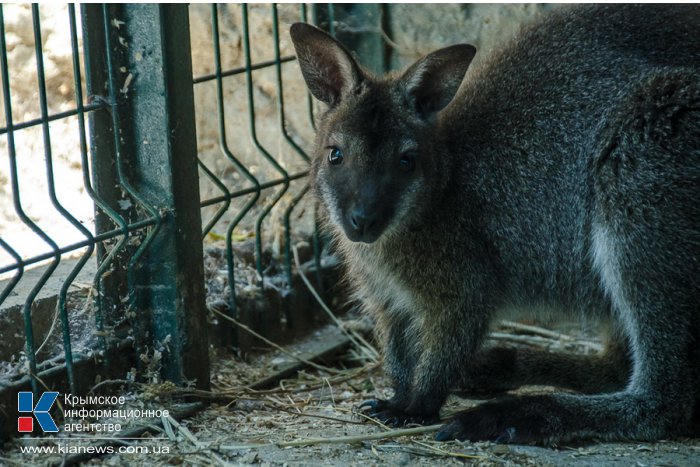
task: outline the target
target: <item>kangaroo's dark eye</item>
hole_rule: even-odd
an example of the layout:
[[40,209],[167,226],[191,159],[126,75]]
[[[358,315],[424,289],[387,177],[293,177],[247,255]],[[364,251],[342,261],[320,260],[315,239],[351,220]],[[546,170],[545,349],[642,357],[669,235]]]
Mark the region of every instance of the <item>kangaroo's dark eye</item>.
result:
[[338,165],[342,163],[343,161],[343,154],[342,152],[339,148],[333,147],[329,150],[328,156],[328,160],[330,164],[334,165]]
[[406,172],[410,172],[415,168],[416,152],[414,151],[407,151],[402,153],[399,160],[399,167],[402,171]]

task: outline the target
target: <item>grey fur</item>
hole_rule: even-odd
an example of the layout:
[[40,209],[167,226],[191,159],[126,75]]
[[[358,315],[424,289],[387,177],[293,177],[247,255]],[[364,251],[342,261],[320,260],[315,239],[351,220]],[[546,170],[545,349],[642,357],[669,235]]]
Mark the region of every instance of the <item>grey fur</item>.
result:
[[[450,388],[460,383],[505,390],[524,384],[541,383],[570,387],[581,392],[497,399],[455,416],[437,437],[545,444],[585,438],[651,440],[688,433],[700,412],[700,9],[695,5],[593,5],[564,8],[531,26],[460,81],[475,52],[470,46],[453,46],[425,57],[403,74],[374,79],[336,41],[310,26],[297,24],[290,30],[309,89],[330,106],[319,121],[312,178],[358,298],[375,317],[385,346],[387,370],[394,380],[396,394],[390,401],[376,400],[366,403],[374,417],[395,424],[435,421]],[[489,325],[508,310],[537,310],[610,322],[611,352],[590,359],[482,347]],[[343,163],[332,166],[326,158],[332,146],[342,149]],[[405,159],[417,154],[414,170],[402,171]]]

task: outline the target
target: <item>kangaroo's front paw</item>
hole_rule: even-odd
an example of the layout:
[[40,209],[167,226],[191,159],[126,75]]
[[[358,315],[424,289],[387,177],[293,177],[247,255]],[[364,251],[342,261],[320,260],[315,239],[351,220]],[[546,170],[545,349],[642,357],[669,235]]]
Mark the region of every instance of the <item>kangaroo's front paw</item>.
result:
[[362,410],[369,416],[389,426],[396,427],[402,427],[407,425],[416,424],[424,425],[437,421],[438,417],[421,414],[411,414],[400,408],[395,406],[391,401],[379,399],[374,399],[363,402],[359,407]]
[[491,441],[499,443],[530,444],[549,444],[557,438],[556,433],[561,420],[545,406],[548,404],[530,404],[518,399],[507,399],[484,404],[478,407],[459,413],[436,434],[435,439],[439,441],[445,441],[453,439],[475,441]]

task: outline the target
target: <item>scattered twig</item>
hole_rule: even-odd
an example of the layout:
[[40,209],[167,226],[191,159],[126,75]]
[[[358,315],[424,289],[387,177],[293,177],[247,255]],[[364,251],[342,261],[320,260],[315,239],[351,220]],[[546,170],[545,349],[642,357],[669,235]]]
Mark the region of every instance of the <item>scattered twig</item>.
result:
[[164,428],[168,425],[172,427],[176,427],[179,433],[180,433],[197,448],[201,448],[203,445],[186,427],[180,424],[177,420],[170,416],[165,417],[161,417]]
[[[44,388],[47,392],[52,390],[45,382],[42,378],[35,374],[34,377]],[[63,406],[61,402],[61,398],[57,398],[55,402],[62,416],[65,416],[65,412]]]
[[[313,384],[309,384],[304,387],[286,388],[278,388],[259,390],[244,386],[234,386],[222,391],[210,391],[191,388],[175,388],[172,395],[198,397],[196,398],[211,400],[259,400],[259,398],[253,398],[252,396],[262,396],[276,394],[292,394],[302,392],[310,392],[327,386],[326,380],[332,384],[336,385],[351,380],[374,367],[366,366],[348,373],[339,378],[323,378],[321,383]],[[241,394],[250,396],[252,397],[242,397]],[[117,382],[120,380],[112,380],[112,382]]]
[[112,379],[110,380],[106,380],[102,381],[91,388],[88,393],[91,394],[95,392],[99,388],[103,386],[110,385],[122,384],[126,385],[135,386],[138,388],[145,386],[146,384],[130,380],[120,379]]
[[[43,341],[35,351],[35,355],[38,355],[41,351],[47,344],[56,329],[60,313],[59,307],[59,303],[57,301],[55,308],[52,322],[48,331],[47,332]],[[93,288],[89,286],[87,296],[85,302],[86,304],[83,308],[83,312],[84,311],[91,297],[93,292]],[[71,286],[77,286],[74,282]]]
[[306,412],[297,412],[284,408],[285,407],[276,406],[275,409],[298,416],[302,416],[307,417],[323,419],[340,422],[346,424],[355,424],[364,425],[365,423],[361,421],[354,420],[348,419],[343,419],[335,417],[318,414],[314,414]]
[[461,453],[448,450],[422,442],[417,440],[413,440],[412,442],[439,455],[453,457],[468,459],[483,459],[486,457],[480,455]]
[[538,346],[539,347],[543,346],[547,347],[558,344],[554,339],[538,336],[522,335],[498,332],[492,332],[487,336],[496,340],[502,340]]
[[370,344],[360,335],[354,332],[351,332],[344,328],[343,324],[335,315],[325,303],[306,276],[300,262],[296,245],[294,245],[292,249],[294,259],[297,270],[302,280],[310,292],[325,312],[338,327],[358,349],[362,349],[369,354],[370,361],[377,362],[380,358],[379,354],[374,347]]
[[[513,342],[530,345],[538,347],[543,347],[547,348],[552,347],[561,347],[562,343],[560,340],[539,336],[522,335],[496,332],[490,332],[489,337],[495,340],[500,340]],[[585,348],[599,352],[603,350],[603,346],[595,342],[580,340],[566,341],[566,345],[578,345]]]
[[193,445],[195,449],[195,453],[202,455],[206,460],[206,464],[211,464],[212,459],[219,465],[229,465],[214,452],[208,449],[208,443],[204,443],[200,441],[192,434],[188,428],[181,424],[171,416],[166,417],[161,417],[161,421],[167,435],[173,442],[177,441],[177,437],[171,428],[175,427],[179,433]]
[[[334,396],[332,387],[328,379],[329,378],[323,378],[324,381],[327,385],[329,390],[332,403],[333,407],[334,406],[336,405],[335,398]],[[319,398],[319,402],[320,404],[320,400]]]
[[430,425],[421,427],[393,430],[363,435],[322,438],[307,438],[307,439],[276,443],[256,443],[240,445],[224,445],[217,447],[221,450],[235,450],[257,448],[273,445],[281,448],[305,446],[325,444],[351,444],[375,440],[396,438],[398,437],[419,435],[436,432],[443,426],[441,425]]
[[38,355],[44,347],[47,344],[54,333],[58,321],[59,315],[59,304],[57,303],[55,307],[55,310],[53,315],[53,319],[49,329],[47,332],[43,341],[35,351],[33,354]]
[[574,341],[575,339],[571,336],[537,326],[524,324],[511,321],[504,320],[499,324],[503,327],[526,332],[563,341]]
[[242,329],[284,354],[296,360],[319,370],[335,374],[343,373],[342,371],[327,367],[297,356],[261,335],[246,325],[212,307],[210,310],[219,316],[231,322]]

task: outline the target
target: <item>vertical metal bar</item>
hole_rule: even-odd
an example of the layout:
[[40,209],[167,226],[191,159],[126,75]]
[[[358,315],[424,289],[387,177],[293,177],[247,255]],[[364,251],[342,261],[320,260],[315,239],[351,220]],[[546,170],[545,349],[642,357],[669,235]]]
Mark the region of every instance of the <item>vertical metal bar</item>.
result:
[[[98,234],[110,230],[115,223],[122,235],[110,249],[103,243],[97,244],[97,256],[98,266],[93,283],[96,291],[95,298],[95,318],[100,347],[108,366],[105,322],[108,314],[113,315],[114,310],[122,304],[121,297],[126,296],[126,276],[123,270],[124,258],[129,252],[129,233],[126,220],[134,217],[133,210],[121,210],[125,215],[118,213],[119,201],[124,197],[116,181],[115,159],[116,160],[111,112],[107,98],[103,96],[107,80],[106,49],[105,33],[103,29],[103,8],[98,4],[82,4],[81,9],[81,20],[83,31],[83,46],[88,98],[93,101],[102,101],[105,105],[105,110],[89,113],[91,167],[94,179],[93,199],[99,209],[95,209],[95,229]],[[84,173],[84,180],[90,181],[89,175]],[[86,188],[93,187],[93,184],[86,184]],[[84,169],[88,166],[84,160],[83,165]],[[84,125],[81,130],[84,139]]]
[[[318,26],[320,21],[319,20],[319,4],[315,3],[311,3],[311,18],[312,24]],[[306,6],[306,4],[303,4],[304,9]]]
[[273,28],[274,58],[276,75],[277,99],[277,107],[280,129],[285,140],[300,157],[306,162],[311,162],[305,151],[298,146],[289,135],[286,125],[285,114],[283,90],[282,68],[279,38],[279,28],[278,9],[276,4],[272,4]]
[[334,37],[335,37],[336,33],[335,28],[335,21],[334,6],[332,3],[328,3],[327,5],[328,23],[328,30],[330,35]]
[[[120,106],[127,97],[128,89],[119,87],[116,81],[118,67],[115,62],[111,30],[112,24],[110,20],[109,7],[105,4],[103,8],[103,25],[105,37],[108,93],[111,111],[116,161],[116,170],[119,183],[126,193],[152,218],[157,221],[148,233],[130,259],[127,266],[127,284],[129,296],[129,302],[133,307],[135,299],[135,269],[141,258],[152,242],[161,227],[162,223],[158,210],[146,200],[133,185],[128,176],[125,168],[127,156],[124,151],[125,143],[123,135],[128,129],[122,127],[122,110]],[[134,150],[139,146],[128,148]],[[140,323],[136,322],[138,328]],[[123,8],[127,8],[126,4]]]
[[262,286],[263,269],[262,262],[262,224],[265,218],[288,189],[290,181],[288,174],[260,143],[257,137],[255,118],[255,104],[254,100],[249,31],[247,4],[242,4],[243,40],[244,53],[245,59],[246,81],[249,116],[249,125],[251,137],[255,146],[263,157],[272,167],[276,171],[283,177],[284,181],[282,187],[274,196],[267,200],[266,206],[259,215],[256,221],[255,233],[256,255],[256,268],[258,272],[260,280],[260,285]]
[[94,248],[93,237],[87,229],[61,205],[56,196],[53,169],[52,151],[48,117],[48,108],[43,58],[43,52],[39,8],[38,4],[32,4],[32,10],[39,96],[39,100],[44,148],[47,184],[49,196],[53,207],[83,235],[91,242],[88,248],[63,282],[58,301],[58,307],[63,333],[63,342],[66,361],[69,385],[71,389],[75,390],[70,334],[66,305],[66,297],[68,289],[77,275],[89,258]]
[[293,211],[298,205],[301,200],[308,192],[310,187],[307,183],[294,197],[290,202],[290,203],[284,214],[285,240],[285,270],[287,277],[287,283],[291,286],[293,277],[292,274],[292,254],[291,250],[292,246],[291,231],[291,216]]
[[311,7],[312,23],[317,26],[326,29],[331,36],[335,37],[336,33],[335,26],[335,16],[334,5],[331,3],[323,4],[317,3],[313,3]]
[[212,182],[223,194],[225,198],[222,205],[218,209],[202,230],[202,237],[204,238],[213,228],[216,224],[223,216],[230,206],[231,202],[231,192],[207,166],[198,158],[198,166]]
[[217,93],[217,106],[219,130],[219,145],[222,152],[253,186],[255,191],[229,225],[226,236],[228,280],[230,291],[229,308],[234,317],[237,313],[235,293],[233,247],[233,232],[235,228],[260,197],[261,190],[259,182],[233,154],[229,149],[226,137],[225,108],[223,96],[223,84],[221,63],[220,42],[218,22],[218,8],[216,4],[212,4],[212,25]]
[[371,3],[361,3],[351,4],[340,4],[332,12],[336,20],[333,24],[364,25],[368,31],[358,33],[342,29],[336,30],[336,38],[352,51],[364,67],[376,74],[384,74],[387,70],[387,51],[388,47],[380,32],[383,28],[383,12],[381,4]]
[[[99,209],[122,231],[124,236],[120,242],[125,242],[128,235],[127,221],[100,196],[96,193],[93,187],[89,169],[90,165],[88,154],[85,119],[84,100],[82,88],[82,76],[80,64],[79,50],[75,8],[74,4],[68,4],[69,14],[69,23],[71,39],[72,60],[74,79],[74,90],[79,130],[79,143],[81,158],[81,164],[84,187],[88,195]],[[111,258],[121,248],[119,242],[110,252],[109,259],[102,262],[99,268],[103,269],[111,264]],[[84,67],[89,70],[89,64],[87,59]],[[99,271],[96,277],[100,276]]]
[[[169,380],[179,383],[195,379],[199,388],[209,388],[209,368],[201,228],[194,104],[188,9],[186,5],[128,4],[122,6],[124,35],[129,38],[123,65],[133,78],[129,85],[121,88],[122,99],[128,99],[129,124],[121,124],[122,114],[114,121],[123,149],[118,150],[117,167],[128,164],[132,172],[130,180],[120,169],[120,181],[130,194],[157,222],[128,264],[132,272],[133,302],[141,320],[147,320],[150,316],[148,343],[163,349],[163,375]],[[109,88],[111,100],[116,101],[116,77],[111,74]],[[113,117],[124,110],[113,109]],[[105,17],[105,30],[111,25]]]
[[[380,18],[379,19],[379,27],[389,38],[393,37],[391,14],[392,5],[381,3],[377,5]],[[384,37],[381,37],[381,43],[383,47],[384,69],[381,71],[386,72],[392,69],[392,65],[396,51],[395,50]]]
[[16,271],[12,278],[3,289],[0,293],[0,306],[10,294],[21,278],[24,272],[24,265],[21,256],[6,242],[0,238],[0,247],[7,251],[15,261],[15,269]]
[[[294,142],[288,133],[286,126],[284,99],[284,92],[282,75],[281,56],[279,41],[279,25],[277,4],[272,4],[274,56],[277,88],[277,108],[280,130],[286,141],[291,147],[306,163],[310,162],[308,155]],[[284,229],[285,243],[284,247],[285,259],[285,270],[287,278],[287,283],[290,288],[292,284],[291,223],[290,219],[293,211],[304,196],[308,191],[309,187],[307,184],[303,189],[299,191],[291,201],[284,214]],[[286,310],[287,327],[293,327],[294,323],[292,322],[291,309],[287,305]]]
[[[315,118],[314,113],[314,101],[311,93],[307,91],[307,100],[308,114],[312,128],[316,130]],[[301,22],[308,22],[308,16],[307,7],[305,3],[301,3]],[[316,19],[316,15],[314,13],[314,19]],[[313,24],[317,24],[315,20]],[[315,8],[313,10],[315,13]]]

